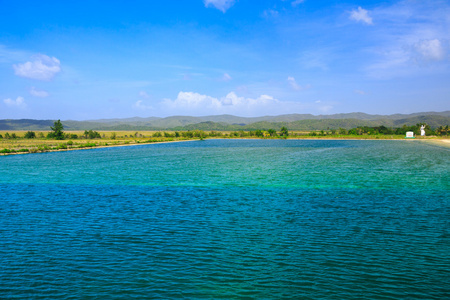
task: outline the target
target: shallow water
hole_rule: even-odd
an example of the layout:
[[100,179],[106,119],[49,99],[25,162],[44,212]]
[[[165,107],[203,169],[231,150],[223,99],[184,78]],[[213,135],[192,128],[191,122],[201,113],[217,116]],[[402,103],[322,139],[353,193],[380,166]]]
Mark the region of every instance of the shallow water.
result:
[[450,295],[450,204],[450,153],[448,149],[413,141],[207,140],[203,141],[111,148],[0,157],[0,299],[69,299],[188,298],[309,299],[442,299]]

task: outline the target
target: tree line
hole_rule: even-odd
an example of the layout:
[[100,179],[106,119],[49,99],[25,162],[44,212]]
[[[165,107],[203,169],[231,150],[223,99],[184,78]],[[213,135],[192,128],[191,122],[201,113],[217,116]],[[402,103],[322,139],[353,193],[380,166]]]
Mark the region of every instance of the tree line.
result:
[[[420,136],[420,129],[423,124],[425,128],[425,132],[427,136],[446,136],[450,135],[449,125],[443,126],[432,129],[428,124],[422,123],[410,126],[404,125],[398,128],[390,128],[383,126],[377,126],[373,127],[367,126],[360,126],[347,130],[343,128],[322,130],[318,131],[312,131],[308,133],[299,133],[293,134],[298,136],[303,135],[315,136],[344,135],[405,135],[409,130]],[[262,130],[241,130],[228,133],[213,130],[209,132],[198,130],[178,131],[172,132],[158,131],[152,134],[152,137],[161,138],[159,137],[170,138],[198,138],[202,139],[208,137],[247,137],[274,138],[278,137],[285,138],[289,135],[288,127],[284,126],[278,131],[274,129]],[[50,127],[51,131],[46,136],[46,138],[60,140],[69,139],[77,139],[81,138],[88,139],[98,139],[105,138],[105,134],[101,135],[99,132],[92,130],[85,130],[83,134],[79,136],[76,134],[64,132],[64,127],[59,119]],[[24,138],[29,139],[38,138],[45,138],[42,132],[37,133],[29,131],[24,134]],[[3,137],[0,133],[0,138],[12,139],[19,138],[15,133],[6,133]],[[129,137],[144,137],[140,133],[136,132]],[[112,133],[109,138],[116,139],[116,133]],[[128,137],[126,134],[124,137]]]

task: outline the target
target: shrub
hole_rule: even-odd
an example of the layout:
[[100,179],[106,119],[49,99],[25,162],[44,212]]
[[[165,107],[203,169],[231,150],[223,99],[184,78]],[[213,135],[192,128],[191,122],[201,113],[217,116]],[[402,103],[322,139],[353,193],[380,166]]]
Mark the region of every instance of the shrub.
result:
[[67,149],[67,145],[64,143],[62,143],[58,145],[56,149],[58,150],[61,149]]
[[69,140],[66,144],[69,146],[72,146],[73,145],[73,141]]
[[50,148],[46,145],[40,145],[42,146],[38,146],[37,150],[43,152],[50,150]]
[[94,147],[97,145],[94,143],[84,143],[86,144],[82,144],[81,147]]
[[25,133],[24,138],[30,139],[35,138],[36,138],[36,136],[35,132],[31,131],[27,131],[29,132]]

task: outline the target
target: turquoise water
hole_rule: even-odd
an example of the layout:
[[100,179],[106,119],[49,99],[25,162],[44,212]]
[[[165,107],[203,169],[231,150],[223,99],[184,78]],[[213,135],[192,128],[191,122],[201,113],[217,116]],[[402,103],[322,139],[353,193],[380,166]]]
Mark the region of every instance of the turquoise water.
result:
[[0,299],[172,299],[177,298],[244,299],[442,299],[450,296],[450,200],[450,153],[448,149],[414,141],[205,140],[201,141],[0,157]]

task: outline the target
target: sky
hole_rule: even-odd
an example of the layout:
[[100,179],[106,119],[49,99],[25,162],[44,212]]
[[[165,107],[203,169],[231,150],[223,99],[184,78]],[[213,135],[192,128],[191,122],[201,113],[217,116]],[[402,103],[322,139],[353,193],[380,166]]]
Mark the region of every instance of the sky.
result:
[[326,114],[361,112],[372,114],[387,114],[450,110],[450,0],[407,1],[251,0],[107,1],[40,1],[0,0],[0,119],[46,119],[79,120],[182,115],[199,116],[229,114],[240,116],[257,116],[299,113]]

